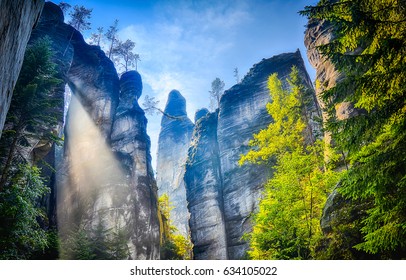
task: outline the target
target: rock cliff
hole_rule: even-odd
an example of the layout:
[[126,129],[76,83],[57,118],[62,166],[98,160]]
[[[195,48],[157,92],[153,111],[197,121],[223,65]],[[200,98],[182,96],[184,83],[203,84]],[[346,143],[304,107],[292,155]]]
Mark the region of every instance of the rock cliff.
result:
[[217,138],[217,132],[218,112],[216,112],[200,117],[196,123],[192,142],[188,152],[188,160],[186,164],[186,171],[184,179],[187,187],[187,194],[188,208],[191,214],[189,223],[191,231],[191,239],[194,246],[193,249],[195,259],[228,259],[227,249],[227,237],[225,227],[223,191],[223,181],[221,169],[219,148]]
[[44,4],[43,0],[28,1],[24,0],[1,0],[0,19],[0,32],[1,36],[0,45],[0,137],[12,97],[12,93],[22,66],[25,50],[33,27],[38,20]]
[[[336,71],[334,65],[320,53],[316,46],[318,46],[329,43],[333,37],[331,25],[325,21],[318,22],[311,20],[308,24],[305,34],[304,42],[307,49],[307,55],[310,63],[316,70],[316,85],[315,89],[318,102],[320,105],[322,112],[323,124],[327,119],[327,114],[325,111],[326,106],[320,95],[325,90],[332,88],[336,83],[340,77],[340,73]],[[324,140],[327,144],[331,144],[331,136],[327,131],[324,135]]]
[[[319,251],[321,258],[348,259],[364,259],[371,258],[371,255],[355,250],[353,246],[362,242],[362,235],[360,231],[361,226],[360,221],[369,207],[367,202],[362,203],[344,198],[337,190],[340,184],[336,188],[329,196],[323,210],[323,214],[321,220],[321,227],[324,234],[324,238],[320,244]],[[322,108],[323,123],[327,122],[327,112],[324,110],[326,106],[321,97],[322,92],[335,86],[340,80],[343,74],[337,71],[332,62],[321,54],[317,47],[318,46],[327,44],[334,39],[332,27],[328,22],[323,21],[309,20],[305,34],[304,42],[307,49],[307,55],[311,64],[316,70],[316,95],[321,108]],[[358,109],[354,108],[353,104],[349,102],[343,102],[335,105],[337,119],[342,120],[366,113]],[[327,132],[324,135],[324,141],[328,144],[332,144],[331,133]],[[344,161],[338,169],[345,168]],[[330,155],[326,153],[326,161]],[[327,255],[325,252],[331,252]]]
[[[146,129],[147,122],[143,112],[136,102],[142,91],[141,76],[136,72],[128,72],[119,80],[115,67],[99,47],[86,44],[81,34],[72,27],[64,23],[63,13],[57,5],[47,2],[38,25],[32,32],[31,41],[47,36],[51,41],[58,72],[63,82],[55,91],[56,95],[64,96],[65,84],[72,90],[72,98],[66,120],[63,163],[57,173],[58,189],[58,225],[62,241],[66,241],[73,232],[84,231],[91,235],[101,228],[110,233],[109,237],[120,236],[120,244],[126,253],[118,258],[143,259],[154,259],[159,257],[159,225],[157,213],[157,190],[151,167],[150,144]],[[65,249],[62,242],[62,252],[66,258],[71,258]],[[63,120],[63,103],[60,109],[60,119]]]
[[[301,54],[298,52],[282,54],[262,61],[254,66],[240,83],[227,90],[221,98],[216,122],[212,119],[216,116],[211,114],[201,118],[196,127],[189,152],[185,178],[190,215],[191,238],[194,244],[194,255],[196,259],[214,258],[243,259],[248,246],[248,242],[242,239],[243,235],[251,231],[252,227],[250,216],[257,209],[263,185],[271,176],[270,167],[246,164],[242,166],[237,165],[240,155],[245,153],[249,150],[248,143],[253,134],[266,127],[272,120],[266,110],[266,105],[270,100],[267,84],[268,76],[277,72],[280,79],[285,80],[291,71],[292,66],[297,66],[303,85],[307,88],[306,95],[307,104],[305,113],[308,119],[308,135],[309,141],[320,133],[320,127],[316,120],[320,113],[309,76],[306,71]],[[218,240],[214,240],[213,236],[223,236]]]
[[[138,104],[138,100],[142,93],[142,82],[140,74],[135,71],[130,71],[123,74],[120,79],[120,97],[113,124],[111,139],[111,145],[116,157],[122,164],[129,188],[128,188],[123,196],[124,201],[112,206],[111,208],[121,208],[122,213],[120,213],[125,219],[124,226],[129,234],[129,237],[132,242],[131,249],[133,259],[155,259],[159,258],[159,247],[160,233],[158,217],[157,196],[157,188],[151,164],[150,145],[150,139],[147,133],[147,120],[144,112]],[[112,189],[112,194],[116,191]]]
[[171,221],[178,229],[180,234],[186,237],[189,237],[189,228],[188,224],[189,216],[188,210],[186,204],[186,191],[183,178],[185,170],[185,164],[187,156],[187,152],[192,135],[194,125],[187,116],[186,109],[186,100],[176,89],[169,93],[167,102],[161,122],[161,128],[158,143],[157,172],[157,182],[159,195],[168,194],[170,204],[172,208],[170,212]]

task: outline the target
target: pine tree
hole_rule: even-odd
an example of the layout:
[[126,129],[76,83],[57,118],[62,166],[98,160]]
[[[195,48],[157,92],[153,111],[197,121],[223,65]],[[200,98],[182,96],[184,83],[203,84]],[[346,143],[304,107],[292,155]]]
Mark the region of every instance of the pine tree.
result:
[[[332,134],[337,148],[345,151],[350,163],[350,169],[342,179],[340,191],[345,197],[365,202],[372,201],[372,205],[362,223],[363,242],[357,245],[357,249],[384,257],[399,258],[406,256],[406,109],[406,19],[406,2],[402,0],[352,0],[328,1],[322,0],[318,5],[306,7],[302,14],[319,21],[326,20],[331,24],[334,36],[332,42],[319,47],[320,51],[331,60],[344,77],[335,87],[323,93],[323,98],[328,106],[329,119],[327,125]],[[340,120],[335,117],[335,106],[341,102],[351,102],[360,113],[356,116],[345,120]]]
[[0,259],[28,259],[32,257],[34,253],[43,251],[49,246],[47,232],[41,228],[37,220],[45,220],[46,216],[45,212],[37,206],[38,202],[49,190],[45,185],[38,168],[29,164],[19,164],[17,170],[9,180],[4,190],[0,192]]
[[66,14],[66,13],[71,7],[71,5],[65,2],[63,2],[61,1],[58,5],[61,9],[64,14],[65,16]]
[[120,65],[126,73],[128,71],[130,67],[134,67],[135,66],[137,70],[137,63],[140,59],[140,58],[139,54],[134,53],[133,50],[135,46],[134,42],[128,39],[124,42],[118,41],[117,45],[113,48],[112,52],[118,59]]
[[211,105],[212,110],[214,110],[219,107],[221,97],[224,92],[225,83],[221,79],[217,77],[216,79],[212,81],[211,86],[211,91],[209,91],[210,95]]
[[102,42],[103,32],[103,27],[98,27],[97,29],[97,33],[93,33],[91,34],[90,43],[91,44],[95,45],[100,46],[101,40]]
[[108,56],[108,58],[113,60],[114,53],[113,50],[117,44],[118,42],[117,34],[118,30],[118,19],[116,19],[113,24],[114,25],[109,26],[109,28],[105,34],[106,39],[110,42],[109,43],[108,51],[106,52]]
[[57,107],[60,103],[62,99],[53,96],[52,91],[54,87],[60,84],[61,80],[55,78],[56,72],[55,65],[51,60],[52,54],[50,50],[50,42],[48,38],[44,38],[38,40],[33,44],[27,48],[21,72],[15,87],[12,100],[9,111],[7,115],[5,129],[0,144],[0,192],[2,191],[15,171],[15,167],[20,163],[27,163],[25,148],[30,146],[33,140],[44,140],[52,142],[58,142],[59,140],[53,129],[58,123],[58,115]]
[[76,5],[73,7],[73,11],[68,14],[72,17],[68,23],[80,32],[82,31],[89,30],[90,28],[90,24],[89,20],[91,16],[92,10],[93,9],[88,9],[83,6],[80,6]]
[[267,105],[268,113],[273,117],[273,122],[265,129],[256,134],[249,144],[253,148],[246,155],[242,155],[239,163],[249,162],[267,164],[273,164],[273,177],[266,183],[263,198],[260,203],[260,209],[254,218],[253,232],[249,235],[251,249],[248,253],[252,259],[309,259],[314,257],[315,245],[321,234],[319,222],[324,204],[328,193],[337,181],[337,175],[324,165],[323,154],[324,149],[323,142],[319,140],[311,145],[306,144],[304,137],[306,127],[303,114],[303,100],[304,88],[301,86],[297,68],[292,68],[292,72],[288,81],[290,89],[284,89],[282,83],[275,74],[271,75],[268,82],[272,102]]

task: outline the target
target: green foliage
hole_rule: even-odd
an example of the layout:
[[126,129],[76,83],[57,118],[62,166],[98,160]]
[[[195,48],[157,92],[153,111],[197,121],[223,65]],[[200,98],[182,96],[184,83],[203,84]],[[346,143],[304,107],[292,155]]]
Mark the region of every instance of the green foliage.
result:
[[304,135],[306,126],[304,121],[302,97],[305,89],[301,86],[297,68],[292,68],[292,72],[288,81],[290,89],[285,89],[275,73],[269,77],[268,87],[273,101],[267,105],[268,112],[274,120],[267,128],[254,135],[254,139],[248,144],[253,148],[246,155],[242,155],[239,163],[242,164],[247,161],[254,163],[267,163],[271,161],[275,161],[273,178],[267,182],[261,202],[259,212],[255,215],[253,231],[248,237],[251,242],[251,249],[248,253],[252,259],[309,259],[314,257],[315,246],[321,235],[319,223],[323,207],[328,193],[337,182],[337,174],[326,167],[323,159],[324,145],[322,141],[317,141],[312,145],[306,145]]
[[0,192],[16,170],[17,164],[26,162],[25,153],[24,148],[29,147],[33,141],[37,141],[41,140],[51,142],[60,141],[53,130],[58,123],[58,106],[61,102],[61,98],[57,98],[52,95],[52,91],[61,81],[54,76],[56,75],[55,64],[51,61],[52,55],[50,48],[50,41],[47,37],[38,40],[27,48],[19,78],[16,84],[6,121],[5,127],[0,144]]
[[125,229],[107,229],[101,220],[95,227],[89,230],[82,227],[72,231],[67,235],[69,236],[62,237],[61,256],[62,259],[86,260],[115,260],[128,259],[130,254],[129,249],[127,244],[128,236]]
[[[406,74],[406,1],[396,0],[375,1],[371,0],[341,0],[336,3],[321,1],[317,6],[306,7],[302,13],[313,20],[327,20],[332,27],[335,36],[332,42],[320,47],[321,52],[331,60],[344,77],[334,88],[323,92],[322,96],[328,106],[329,119],[327,125],[338,148],[347,153],[351,168],[342,179],[342,186],[340,190],[345,197],[365,201],[373,201],[372,205],[362,223],[363,242],[354,248],[373,254],[378,253],[382,255],[397,258],[406,256],[406,129],[406,98],[405,94]],[[359,115],[342,121],[335,118],[335,105],[344,101],[349,101],[358,109]]]
[[218,77],[214,79],[211,84],[211,91],[209,91],[210,95],[210,106],[212,110],[214,110],[219,107],[221,97],[224,92],[225,83]]
[[112,51],[115,56],[118,57],[119,65],[123,67],[124,73],[128,71],[130,67],[134,67],[134,65],[137,71],[137,63],[140,59],[140,58],[139,54],[134,53],[133,50],[135,46],[134,42],[128,39],[124,42],[120,41],[118,41],[116,46],[114,47]]
[[[83,31],[91,29],[90,28],[90,22],[88,21],[91,17],[92,9],[88,9],[83,6],[74,5],[73,10],[69,14],[71,17],[69,24],[79,31]],[[65,9],[65,11],[71,7],[65,5],[65,4],[60,3],[60,5],[63,4],[62,5],[61,9]]]
[[118,19],[115,19],[114,23],[110,26],[105,34],[106,39],[109,41],[109,45],[108,50],[106,53],[107,54],[109,59],[112,59],[114,54],[113,50],[116,45],[117,45],[118,41],[117,35],[118,31]]
[[41,228],[38,222],[40,220],[45,220],[46,216],[43,210],[37,207],[38,202],[49,190],[44,184],[43,180],[40,175],[40,169],[34,166],[27,164],[19,164],[18,170],[7,184],[2,192],[0,192],[0,259],[27,259],[32,257],[33,253],[44,251],[47,247],[49,243],[47,232]]
[[58,140],[53,130],[58,122],[58,106],[61,102],[60,98],[56,98],[51,94],[54,87],[60,84],[60,80],[56,78],[55,64],[51,61],[50,41],[47,37],[38,40],[27,47],[20,75],[14,90],[13,96],[7,116],[4,131],[0,143],[0,257],[6,259],[49,258],[56,255],[57,247],[55,236],[43,229],[41,225],[47,224],[45,212],[39,206],[40,199],[49,191],[45,184],[45,179],[40,176],[40,169],[33,166],[30,152],[33,145],[39,141],[45,141],[51,143]]
[[178,230],[175,226],[173,226],[170,220],[170,212],[172,208],[169,202],[169,198],[167,194],[163,194],[159,199],[159,211],[161,219],[161,249],[160,258],[163,260],[186,260],[191,259],[192,245],[190,240],[179,234],[177,234]]

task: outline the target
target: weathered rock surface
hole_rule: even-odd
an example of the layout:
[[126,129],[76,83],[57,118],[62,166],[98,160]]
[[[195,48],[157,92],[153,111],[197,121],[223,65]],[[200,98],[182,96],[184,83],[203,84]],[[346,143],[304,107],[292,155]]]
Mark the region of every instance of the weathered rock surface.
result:
[[[276,72],[281,80],[285,80],[291,72],[292,65],[297,67],[303,84],[307,89],[306,94],[306,115],[308,119],[309,132],[307,136],[311,142],[320,132],[320,127],[316,120],[320,113],[310,79],[305,69],[304,63],[299,51],[292,53],[282,54],[262,61],[254,66],[240,83],[227,90],[221,98],[220,103],[217,124],[217,130],[215,135],[205,136],[208,130],[215,128],[214,121],[206,121],[213,118],[213,114],[201,118],[196,128],[189,153],[189,159],[185,179],[188,195],[189,209],[191,216],[190,224],[193,242],[195,246],[195,259],[214,258],[243,259],[248,248],[248,242],[242,239],[243,235],[252,230],[251,215],[257,209],[264,183],[272,176],[270,167],[246,164],[239,166],[238,161],[241,154],[245,154],[249,150],[248,143],[253,134],[267,127],[272,120],[266,109],[266,105],[270,100],[267,82],[269,75]],[[225,233],[225,243],[214,239],[214,235],[221,238]],[[192,203],[191,199],[199,199],[204,200]],[[206,231],[208,234],[199,234]],[[204,126],[210,124],[211,128]],[[217,211],[221,212],[220,216]]]
[[[128,249],[128,255],[119,257],[134,259],[154,259],[159,257],[159,225],[157,213],[157,190],[151,167],[150,146],[149,138],[146,133],[146,121],[143,110],[138,106],[137,100],[142,91],[141,78],[137,72],[130,72],[124,75],[120,82],[113,64],[99,47],[86,44],[81,34],[72,27],[64,23],[63,13],[57,5],[47,2],[37,28],[33,31],[31,41],[47,36],[51,41],[59,75],[64,81],[55,93],[64,96],[64,85],[68,84],[72,92],[72,99],[66,119],[64,157],[64,163],[60,166],[57,178],[58,183],[58,225],[62,239],[75,231],[84,230],[91,234],[100,225],[107,231],[120,235]],[[63,103],[60,117],[63,118]]]
[[209,112],[210,111],[206,108],[202,108],[202,109],[197,110],[195,114],[194,122],[197,123],[201,118],[206,116]]
[[[254,134],[265,128],[272,120],[266,110],[266,105],[270,100],[267,84],[268,77],[273,73],[278,73],[279,79],[285,80],[291,72],[292,65],[297,67],[304,86],[309,90],[309,94],[312,94],[312,83],[306,71],[303,60],[299,51],[278,55],[254,65],[242,82],[224,93],[221,99],[218,126],[218,139],[223,177],[224,209],[227,237],[228,254],[230,259],[242,259],[248,248],[247,242],[242,239],[243,235],[251,231],[252,227],[250,216],[257,208],[264,182],[270,177],[270,167],[245,164],[239,167],[238,162],[240,155],[249,152],[248,142]],[[310,122],[312,132],[319,130],[314,119],[318,113],[318,106],[314,99],[310,98],[306,113]]]
[[220,156],[217,138],[217,131],[218,111],[201,117],[196,123],[191,145],[188,152],[188,160],[186,164],[186,171],[184,179],[187,187],[187,194],[188,208],[191,214],[189,223],[191,231],[191,238],[193,245],[194,259],[228,259],[224,214],[223,189],[223,183],[220,160]]
[[316,251],[319,259],[375,259],[380,258],[379,256],[366,253],[356,249],[353,247],[362,241],[362,235],[360,231],[362,218],[366,217],[367,210],[371,207],[370,202],[363,202],[344,198],[339,192],[340,185],[338,185],[329,196],[323,209],[323,213],[321,218],[320,225],[324,236],[319,242]]
[[0,137],[12,97],[12,93],[20,72],[24,57],[25,50],[33,27],[38,20],[44,4],[43,0],[28,1],[24,0],[2,0],[0,12],[0,32],[1,36],[0,45]]
[[171,223],[178,228],[180,234],[186,237],[189,237],[189,225],[188,227],[189,214],[186,202],[186,191],[183,178],[185,170],[185,166],[189,144],[192,136],[194,125],[187,116],[186,109],[186,99],[176,90],[172,90],[169,94],[166,106],[164,111],[166,115],[162,116],[158,145],[157,172],[157,182],[159,195],[168,194],[170,204],[172,208],[170,212]]
[[[142,91],[142,82],[141,77],[137,71],[129,71],[122,75],[120,81],[120,101],[116,111],[111,137],[112,148],[120,161],[123,165],[124,173],[128,179],[129,188],[125,192],[125,202],[118,205],[125,212],[121,214],[127,219],[124,224],[132,242],[131,249],[133,259],[155,259],[159,258],[159,246],[160,234],[158,217],[157,194],[157,188],[151,164],[150,145],[150,139],[147,133],[147,121],[144,111],[138,106],[138,99],[141,95]],[[116,208],[113,204],[112,208]]]
[[[346,199],[338,192],[339,186],[329,195],[324,207],[321,219],[321,227],[324,234],[324,238],[321,243],[319,250],[321,258],[348,259],[364,259],[373,257],[373,256],[354,249],[353,246],[362,242],[361,225],[360,221],[369,207],[367,203]],[[335,86],[342,79],[343,74],[337,71],[331,61],[318,52],[317,46],[323,45],[329,43],[334,37],[332,27],[328,22],[311,20],[308,24],[304,42],[307,49],[307,55],[311,64],[316,70],[316,95],[321,108],[323,109],[323,124],[327,121],[326,105],[323,101],[321,97],[322,92]],[[358,109],[350,102],[343,102],[335,105],[336,117],[339,120],[344,120],[367,112]],[[324,141],[328,144],[332,144],[331,134],[327,131],[324,135]],[[338,166],[339,169],[344,168],[344,160],[342,166]],[[328,160],[328,153],[325,158]]]
[[[310,63],[316,70],[316,93],[317,99],[322,111],[323,124],[327,121],[326,105],[321,97],[321,93],[325,90],[327,90],[335,86],[340,77],[340,73],[335,68],[331,61],[322,55],[316,47],[322,45],[329,43],[333,39],[332,27],[327,21],[317,21],[312,20],[308,24],[305,34],[304,43],[307,49],[307,55]],[[331,144],[331,136],[329,132],[324,133],[324,140],[327,144]]]

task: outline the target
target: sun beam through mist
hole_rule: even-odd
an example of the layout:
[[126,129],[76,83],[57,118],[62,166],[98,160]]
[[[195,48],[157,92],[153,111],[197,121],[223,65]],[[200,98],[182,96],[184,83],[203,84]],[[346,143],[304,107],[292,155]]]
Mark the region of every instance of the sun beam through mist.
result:
[[[72,95],[66,126],[66,137],[64,161],[66,173],[60,175],[59,197],[58,222],[61,236],[61,258],[77,258],[75,250],[79,249],[78,232],[90,240],[97,238],[98,230],[103,232],[103,238],[113,238],[118,232],[122,232],[123,246],[127,243],[126,232],[127,220],[125,216],[129,211],[125,211],[129,204],[130,196],[127,179],[118,161],[99,129],[76,97]],[[118,258],[125,258],[125,256],[118,256]]]

